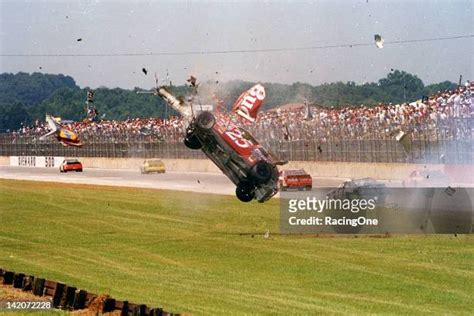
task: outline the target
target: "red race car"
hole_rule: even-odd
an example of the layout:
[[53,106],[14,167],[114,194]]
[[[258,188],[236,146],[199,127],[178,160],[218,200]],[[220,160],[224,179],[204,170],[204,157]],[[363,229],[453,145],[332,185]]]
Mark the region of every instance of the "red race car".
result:
[[[186,131],[184,142],[188,148],[196,150],[201,149],[207,157],[213,161],[217,166],[236,186],[236,197],[245,203],[255,199],[259,202],[265,202],[278,192],[278,177],[279,173],[276,165],[280,164],[252,136],[248,131],[234,123],[230,116],[217,112],[202,111],[196,115],[192,109],[192,105],[186,104],[176,98],[166,89],[162,87],[157,89],[155,93],[160,96],[171,106],[182,114],[189,122]],[[265,96],[264,87],[258,84],[242,94],[235,104],[236,113],[246,119],[254,117]]]
[[290,189],[305,190],[312,190],[312,177],[303,169],[295,169],[293,170],[283,170],[280,172],[279,183],[280,190],[285,191]]
[[72,171],[81,172],[83,171],[83,167],[81,162],[79,160],[75,159],[65,159],[61,164],[59,168],[60,172],[65,172]]
[[236,186],[236,195],[242,202],[249,202],[255,198],[258,202],[263,202],[269,199],[278,192],[278,170],[274,158],[252,137],[250,133],[243,128],[236,125],[222,115],[215,115],[208,111],[204,111],[199,114],[191,123],[188,127],[184,142],[187,147],[193,149],[201,149]]

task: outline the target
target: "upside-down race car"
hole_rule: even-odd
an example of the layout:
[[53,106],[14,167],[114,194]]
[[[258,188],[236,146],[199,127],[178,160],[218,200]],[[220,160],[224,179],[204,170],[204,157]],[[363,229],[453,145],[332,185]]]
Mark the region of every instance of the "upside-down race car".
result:
[[[156,89],[155,93],[161,97],[171,106],[189,120],[184,142],[187,147],[194,150],[201,149],[207,157],[213,161],[219,168],[236,186],[236,195],[242,202],[248,202],[255,199],[260,202],[266,201],[278,192],[278,179],[279,173],[276,166],[281,163],[277,162],[252,136],[248,131],[234,123],[225,115],[221,113],[212,113],[208,111],[203,111],[196,115],[193,114],[192,106],[176,99],[166,88],[162,87]],[[265,95],[262,85],[256,85],[243,94],[238,100],[234,108],[251,115],[257,111]]]

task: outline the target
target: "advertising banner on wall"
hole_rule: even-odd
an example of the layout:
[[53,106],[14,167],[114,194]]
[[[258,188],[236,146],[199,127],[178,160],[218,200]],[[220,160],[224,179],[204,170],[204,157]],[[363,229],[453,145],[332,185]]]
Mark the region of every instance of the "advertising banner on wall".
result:
[[10,165],[13,166],[31,167],[50,168],[55,168],[59,167],[61,163],[64,159],[64,157],[42,156],[10,156]]

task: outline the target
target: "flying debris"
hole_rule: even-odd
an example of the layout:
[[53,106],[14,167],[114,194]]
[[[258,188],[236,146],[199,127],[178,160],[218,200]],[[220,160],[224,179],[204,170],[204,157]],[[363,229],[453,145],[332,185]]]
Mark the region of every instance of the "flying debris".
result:
[[86,110],[86,118],[82,121],[87,122],[92,122],[96,120],[99,114],[96,107],[93,105],[94,101],[93,99],[94,97],[94,92],[91,90],[90,89],[87,93]]
[[142,68],[142,71],[146,76],[148,72],[146,68]]
[[77,40],[78,42],[82,41],[82,38],[78,38]]
[[193,76],[191,74],[190,78],[187,79],[187,83],[188,81],[192,87],[196,87],[197,85],[197,79]]
[[46,113],[46,121],[51,131],[44,135],[40,137],[40,140],[45,140],[48,136],[55,135],[57,140],[61,142],[65,146],[69,146],[82,147],[83,145],[79,139],[77,134],[71,130],[65,127],[61,123],[61,118],[56,118]]
[[87,93],[87,103],[93,103],[94,92],[91,90],[90,89]]
[[375,36],[374,34],[375,43],[377,47],[381,49],[382,48],[383,48],[384,39],[380,36],[382,35],[377,34]]
[[402,145],[406,153],[409,153],[411,150],[412,145],[411,138],[411,132],[408,132],[406,133],[400,130],[394,135],[396,140]]
[[241,94],[235,103],[234,103],[232,111],[248,122],[255,122],[257,115],[259,109],[262,104],[265,97],[265,91],[264,87],[260,84],[256,84],[248,90]]

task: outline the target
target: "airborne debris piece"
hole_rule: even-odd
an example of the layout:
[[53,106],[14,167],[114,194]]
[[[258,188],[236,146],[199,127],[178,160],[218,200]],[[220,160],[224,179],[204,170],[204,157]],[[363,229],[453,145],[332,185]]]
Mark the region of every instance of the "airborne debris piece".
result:
[[192,87],[196,87],[197,85],[197,79],[193,76],[191,74],[190,78],[187,79],[187,83],[188,81]]
[[146,68],[142,68],[142,71],[146,76],[148,72]]
[[455,195],[453,194],[457,191],[455,189],[449,186],[443,191],[448,195],[450,196]]
[[86,110],[86,118],[82,121],[85,122],[91,122],[96,121],[99,114],[97,109],[94,105],[94,99],[93,101],[94,96],[94,92],[91,90],[90,89],[87,93]]
[[201,183],[199,179],[197,179],[197,183],[200,184]]
[[395,139],[402,145],[404,149],[407,153],[411,151],[412,144],[410,134],[411,136],[411,132],[408,132],[406,133],[400,130],[395,134]]
[[257,117],[258,111],[262,104],[265,97],[265,91],[264,87],[260,84],[256,84],[248,90],[241,94],[233,106],[233,111],[247,122],[255,122]]
[[82,38],[78,38],[77,40],[78,42],[82,41]]
[[382,35],[377,34],[375,36],[374,34],[375,43],[378,48],[383,48],[384,39],[380,36]]

